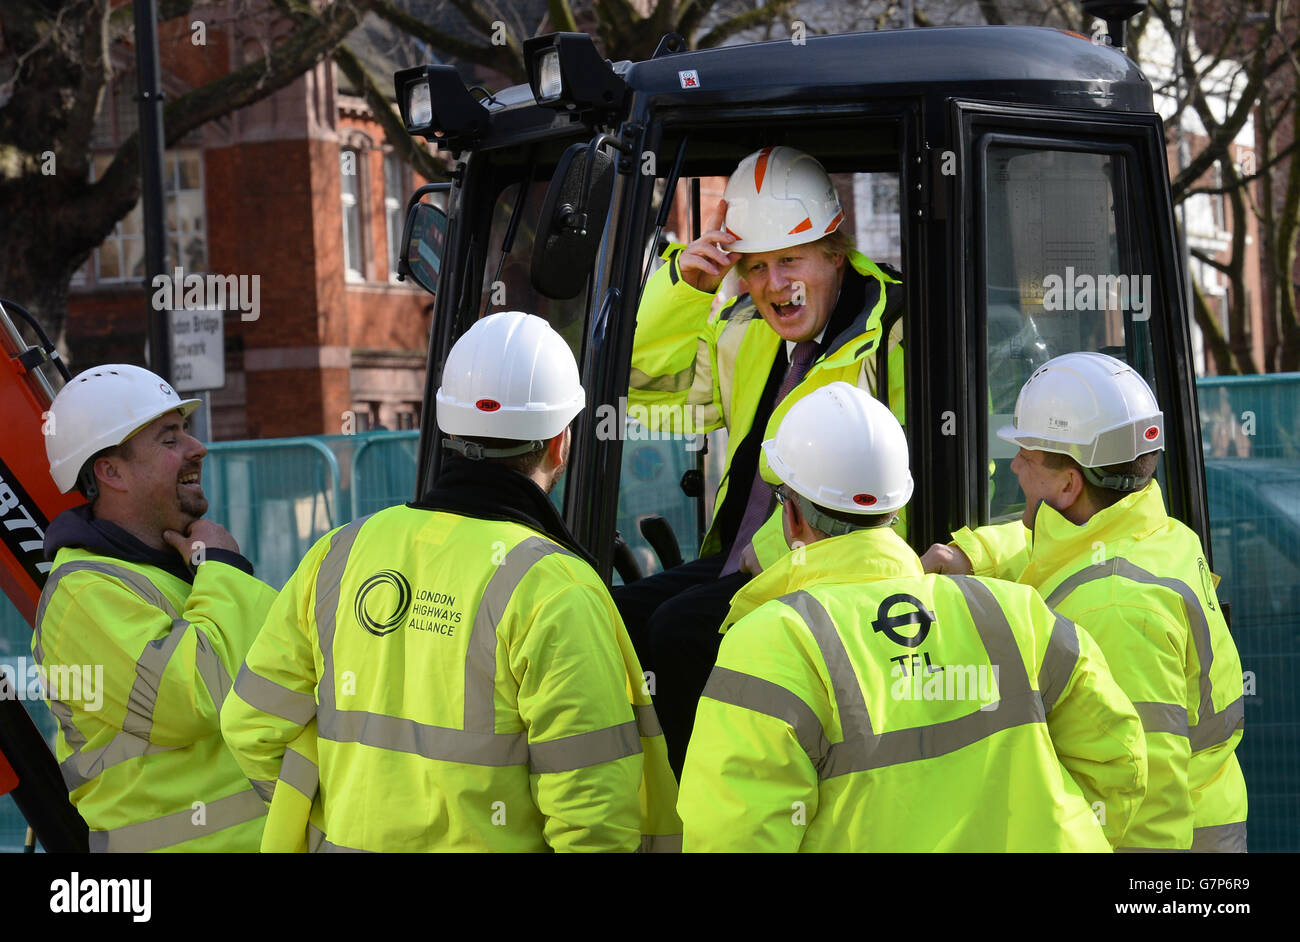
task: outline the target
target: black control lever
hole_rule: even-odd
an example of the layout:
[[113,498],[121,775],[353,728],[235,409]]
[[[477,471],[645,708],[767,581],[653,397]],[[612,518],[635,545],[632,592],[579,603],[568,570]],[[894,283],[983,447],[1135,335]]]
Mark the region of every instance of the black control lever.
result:
[[664,516],[655,514],[638,517],[638,525],[642,535],[656,553],[664,570],[674,568],[683,562],[673,529]]
[[613,563],[616,570],[622,578],[625,585],[638,581],[644,575],[634,553],[624,539],[616,531],[613,549]]

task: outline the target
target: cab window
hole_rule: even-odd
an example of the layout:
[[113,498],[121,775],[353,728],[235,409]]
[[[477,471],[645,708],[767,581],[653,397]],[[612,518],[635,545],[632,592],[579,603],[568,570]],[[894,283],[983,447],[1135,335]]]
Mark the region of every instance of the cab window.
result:
[[996,436],[999,428],[1012,423],[1019,390],[1034,370],[1056,356],[1077,351],[1099,351],[1129,363],[1155,387],[1150,321],[1159,317],[1157,288],[1146,253],[1140,250],[1127,192],[1129,153],[1122,149],[1106,152],[1039,146],[1019,139],[989,142],[983,156],[983,300],[987,410],[986,442],[990,468],[985,499],[986,520],[998,523],[1021,515],[1025,499],[1009,466],[1018,448]]

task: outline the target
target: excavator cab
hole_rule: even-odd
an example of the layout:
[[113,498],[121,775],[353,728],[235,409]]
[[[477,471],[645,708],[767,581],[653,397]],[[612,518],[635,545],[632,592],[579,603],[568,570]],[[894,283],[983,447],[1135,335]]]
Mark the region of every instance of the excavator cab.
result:
[[[675,438],[647,426],[626,399],[640,293],[666,245],[695,239],[741,157],[766,145],[788,145],[813,154],[832,176],[860,251],[897,271],[906,297],[875,363],[877,395],[905,420],[916,487],[907,518],[907,539],[919,551],[960,527],[1015,518],[1025,501],[1008,466],[1015,452],[996,437],[1031,371],[1055,355],[1078,350],[1104,351],[1133,365],[1152,385],[1166,414],[1168,444],[1159,479],[1171,512],[1209,542],[1200,439],[1186,308],[1162,133],[1149,82],[1123,52],[1075,33],[1028,27],[981,27],[844,34],[688,52],[670,35],[647,62],[608,64],[584,34],[554,34],[529,41],[530,82],[475,103],[447,66],[403,71],[395,81],[407,128],[449,146],[457,156],[443,233],[419,224],[435,216],[413,205],[407,256],[417,266],[422,246],[439,245],[436,305],[425,397],[431,403],[448,349],[475,319],[496,310],[520,309],[545,316],[570,343],[582,369],[589,406],[577,420],[571,464],[560,500],[565,519],[611,581],[627,580],[696,554],[718,482],[725,431]],[[424,410],[419,488],[427,488],[439,471],[441,451],[432,408]]]

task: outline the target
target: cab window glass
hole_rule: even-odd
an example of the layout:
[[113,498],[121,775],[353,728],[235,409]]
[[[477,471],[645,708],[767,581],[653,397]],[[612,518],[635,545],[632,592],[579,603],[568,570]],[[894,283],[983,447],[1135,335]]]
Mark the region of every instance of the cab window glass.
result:
[[1077,351],[1097,351],[1127,362],[1154,384],[1149,321],[1158,314],[1155,281],[1138,245],[1124,195],[1125,158],[1118,154],[989,144],[984,165],[984,245],[987,437],[990,472],[985,508],[991,523],[1014,518],[1023,513],[1024,497],[1009,466],[1018,448],[996,436],[998,429],[1012,422],[1020,388],[1034,370],[1056,356]]
[[[549,182],[548,178],[509,185],[501,190],[494,204],[483,270],[478,314],[479,318],[503,311],[522,311],[542,317],[562,336],[580,364],[587,305],[587,291],[571,299],[552,299],[533,289],[530,278],[530,265],[542,207]],[[566,477],[562,476],[549,496],[557,509],[562,509]],[[519,215],[510,249],[503,257],[502,252],[512,216],[518,203]],[[521,186],[526,186],[523,201],[519,201]]]

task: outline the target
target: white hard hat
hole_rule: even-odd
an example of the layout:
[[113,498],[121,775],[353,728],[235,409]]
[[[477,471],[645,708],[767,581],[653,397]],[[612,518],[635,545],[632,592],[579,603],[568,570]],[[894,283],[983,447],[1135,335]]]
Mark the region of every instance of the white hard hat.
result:
[[[521,311],[495,313],[479,320],[453,345],[443,369],[442,384],[436,395],[438,428],[449,435],[496,438],[534,443],[545,442],[560,434],[584,407],[586,401],[576,362],[568,344],[544,319]],[[501,457],[479,448],[474,456]]]
[[913,488],[906,437],[901,426],[888,408],[865,391],[841,380],[811,392],[790,407],[773,438],[762,443],[771,470],[785,484],[810,501],[825,508],[855,514],[878,514],[900,510],[911,496]]
[[999,429],[998,437],[1027,449],[1069,455],[1084,468],[1095,468],[1129,462],[1143,454],[1164,449],[1163,417],[1150,386],[1134,369],[1117,359],[1097,352],[1075,352],[1056,357],[1036,369],[1022,388],[1015,407],[1014,424]]
[[820,163],[810,155],[790,147],[772,145],[746,156],[729,179],[723,195],[727,205],[725,228],[738,239],[725,246],[729,252],[754,253],[790,247],[818,240],[838,228],[844,215],[836,189]]
[[167,413],[178,409],[186,418],[201,404],[199,399],[181,399],[170,385],[148,370],[128,364],[110,364],[84,371],[71,379],[57,394],[50,408],[51,432],[44,439],[52,478],[62,493],[70,492],[75,486],[80,472],[88,459],[100,451],[120,444],[137,431]]

